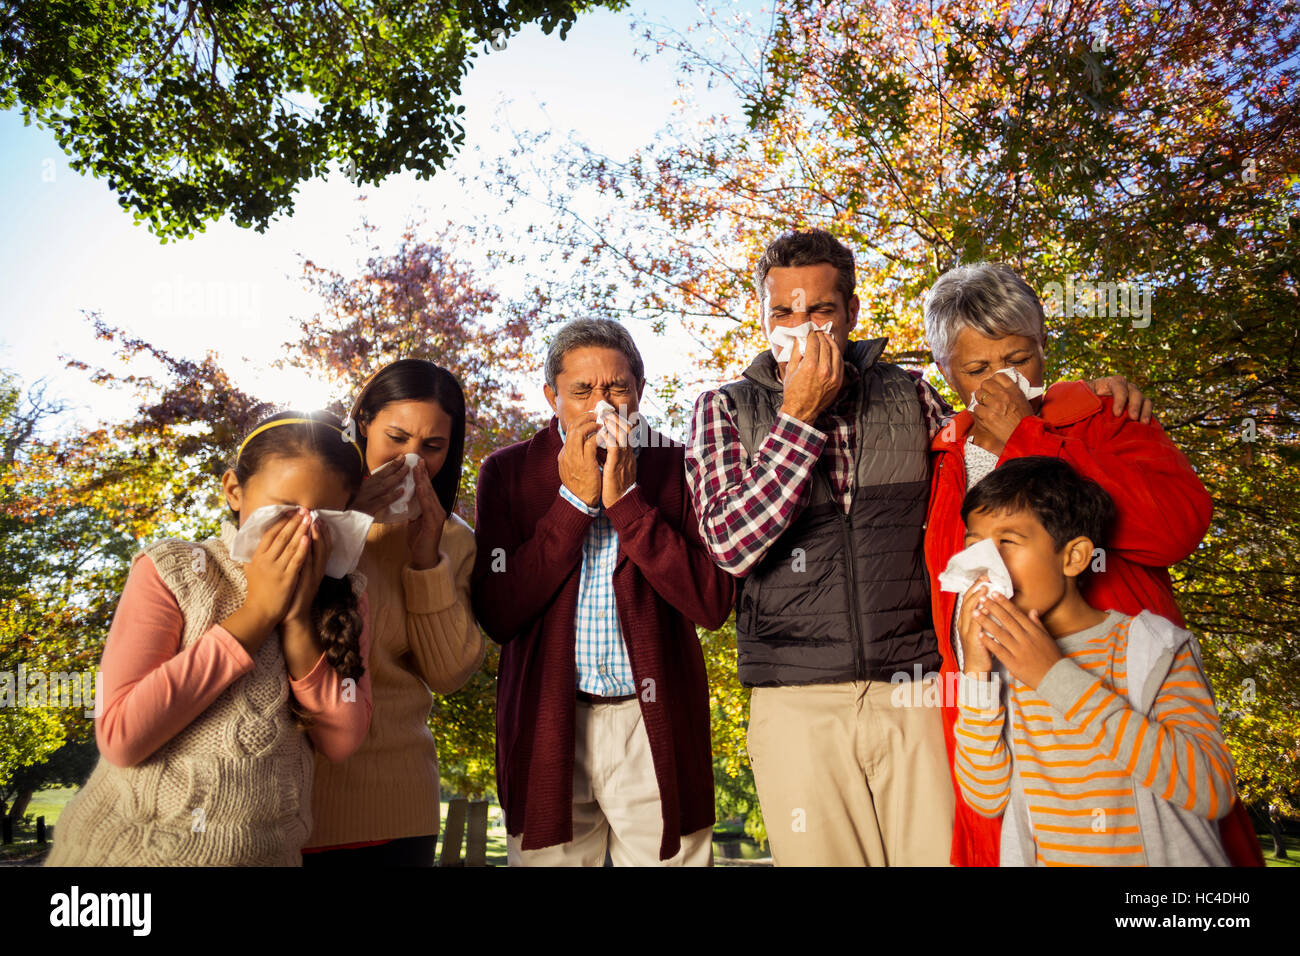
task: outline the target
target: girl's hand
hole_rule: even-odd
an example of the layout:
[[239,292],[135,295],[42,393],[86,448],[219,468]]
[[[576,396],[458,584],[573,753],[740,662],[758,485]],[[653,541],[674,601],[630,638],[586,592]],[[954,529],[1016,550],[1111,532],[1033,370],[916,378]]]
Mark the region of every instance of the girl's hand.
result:
[[986,573],[980,576],[962,596],[961,609],[958,620],[958,631],[963,653],[963,671],[973,676],[988,675],[993,669],[992,657],[979,639],[979,629],[974,611],[987,592],[988,577]]
[[999,594],[989,596],[983,608],[977,607],[974,614],[982,630],[980,638],[986,649],[1005,665],[1010,674],[1032,689],[1036,688],[1051,667],[1063,657],[1055,640],[1043,627],[1035,610],[1026,615],[1009,600]]
[[404,456],[398,455],[385,465],[390,466],[377,476],[372,474],[364,479],[351,506],[352,510],[360,511],[376,517],[401,496],[401,484],[407,473]]
[[415,466],[415,492],[421,507],[421,514],[408,523],[407,537],[412,569],[417,570],[426,570],[434,567],[439,563],[441,538],[447,514],[433,490],[425,463],[422,459]]
[[244,604],[232,615],[221,623],[251,654],[256,652],[284,617],[291,604],[309,548],[308,524],[310,517],[306,509],[300,508],[279,519],[265,531],[253,556],[245,568],[247,590]]
[[304,561],[299,575],[298,584],[284,618],[286,624],[304,625],[310,629],[312,621],[312,607],[327,565],[331,545],[328,526],[320,521],[313,521],[310,527],[310,545],[308,556]]

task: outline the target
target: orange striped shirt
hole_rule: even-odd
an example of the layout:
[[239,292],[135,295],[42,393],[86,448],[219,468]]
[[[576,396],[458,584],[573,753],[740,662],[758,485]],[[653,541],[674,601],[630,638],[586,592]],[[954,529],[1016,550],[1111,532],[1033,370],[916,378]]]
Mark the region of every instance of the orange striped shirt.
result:
[[1112,610],[1100,625],[1057,639],[1063,656],[1034,689],[1011,679],[1009,721],[996,675],[986,689],[997,696],[986,709],[964,700],[959,703],[954,771],[964,800],[981,815],[1000,816],[1008,804],[1012,784],[1020,788],[1027,807],[1039,865],[1145,865],[1146,858],[1136,813],[1135,788],[1140,786],[1197,815],[1215,820],[1227,814],[1234,794],[1233,770],[1209,689],[1187,643],[1180,647],[1147,715],[1129,707],[1126,664],[1130,616]]

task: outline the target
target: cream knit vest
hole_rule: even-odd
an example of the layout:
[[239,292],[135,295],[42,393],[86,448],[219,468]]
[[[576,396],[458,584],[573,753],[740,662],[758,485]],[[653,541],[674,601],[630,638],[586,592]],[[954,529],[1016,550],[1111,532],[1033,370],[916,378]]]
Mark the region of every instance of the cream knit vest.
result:
[[[301,866],[301,850],[311,829],[311,800],[314,766],[313,749],[307,736],[296,728],[289,706],[289,679],[278,630],[265,641],[253,659],[255,668],[227,687],[201,715],[144,761],[131,768],[116,767],[101,757],[90,778],[60,816],[47,865],[93,866],[172,865],[205,866]],[[243,567],[228,556],[236,527],[223,521],[221,539],[209,539],[198,545],[169,538],[145,549],[184,614],[183,648],[190,645],[241,606],[247,590]]]

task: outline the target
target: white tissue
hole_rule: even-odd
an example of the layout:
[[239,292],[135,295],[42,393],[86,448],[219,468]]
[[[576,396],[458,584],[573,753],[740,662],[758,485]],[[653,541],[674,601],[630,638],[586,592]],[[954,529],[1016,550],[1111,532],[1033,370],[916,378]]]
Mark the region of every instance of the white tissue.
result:
[[[418,498],[415,494],[415,476],[414,469],[421,457],[414,453],[406,453],[405,461],[408,471],[402,483],[402,496],[375,516],[375,521],[382,523],[393,523],[410,520],[419,516],[422,510]],[[396,467],[396,463],[389,461],[371,473],[372,478],[382,474],[388,467]]]
[[775,326],[768,337],[773,356],[778,363],[788,362],[792,352],[793,341],[799,341],[801,356],[806,349],[806,339],[813,330],[829,333],[834,325],[830,320],[818,326],[810,321],[794,327]]
[[962,594],[971,587],[981,575],[987,574],[989,578],[987,592],[1001,594],[1009,599],[1013,597],[1014,591],[1009,573],[992,538],[985,538],[953,556],[939,578],[941,590]]
[[[994,374],[1005,374],[1013,379],[1027,400],[1030,400],[1043,394],[1044,389],[1039,386],[1031,386],[1027,378],[1020,372],[1012,368],[1005,368]],[[974,407],[978,404],[973,391],[968,409]]]
[[[369,515],[355,511],[337,511],[321,509],[309,512],[314,520],[321,521],[329,530],[330,551],[324,574],[332,578],[342,578],[354,570],[364,549],[368,532],[373,520]],[[296,505],[266,505],[253,511],[237,532],[230,553],[234,560],[245,563],[251,560],[266,529],[284,514],[296,510]]]
[[631,426],[626,446],[636,448],[643,447],[646,443],[646,431],[648,427],[643,416],[634,412],[629,419],[624,419],[619,413],[617,409],[605,400],[599,400],[592,411],[595,420],[602,423],[602,427],[597,434],[597,446],[605,449],[611,441],[616,444],[615,434],[604,422],[606,416],[612,414],[622,423]]

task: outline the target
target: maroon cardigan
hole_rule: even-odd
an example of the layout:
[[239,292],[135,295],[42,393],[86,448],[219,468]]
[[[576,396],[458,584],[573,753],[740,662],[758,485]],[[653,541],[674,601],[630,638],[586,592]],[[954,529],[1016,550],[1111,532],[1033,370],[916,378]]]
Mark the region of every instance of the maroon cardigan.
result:
[[[534,438],[497,451],[484,461],[478,478],[475,533],[477,554],[472,580],[473,608],[484,631],[502,646],[497,689],[497,782],[508,833],[522,836],[524,851],[571,841],[576,688],[575,621],[584,540],[592,518],[561,497],[557,458],[562,447],[555,416]],[[726,621],[734,599],[734,579],[714,565],[701,541],[684,475],[684,449],[655,432],[653,445],[640,448],[635,488],[604,512],[619,536],[619,554],[614,574],[615,601],[651,749],[664,821],[660,860],[677,854],[681,837],[715,823],[709,698],[705,667],[694,623],[713,630]]]

